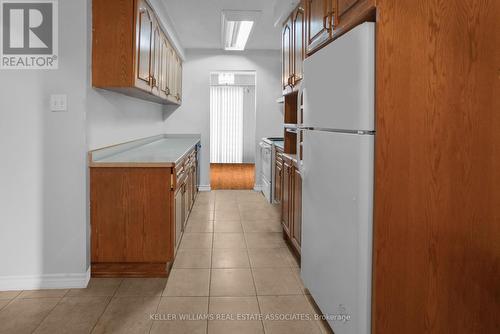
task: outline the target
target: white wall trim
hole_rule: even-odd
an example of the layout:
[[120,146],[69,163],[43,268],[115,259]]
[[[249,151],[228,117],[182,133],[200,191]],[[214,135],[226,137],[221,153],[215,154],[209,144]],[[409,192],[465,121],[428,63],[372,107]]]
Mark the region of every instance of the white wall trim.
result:
[[198,190],[201,192],[210,192],[211,190],[211,185],[198,185]]
[[261,187],[263,186],[259,184],[255,184],[254,187],[254,191],[261,192],[263,187]]
[[17,276],[0,276],[0,291],[32,290],[43,289],[58,289],[81,288],[87,287],[90,277],[90,268],[84,273],[58,274],[35,275]]

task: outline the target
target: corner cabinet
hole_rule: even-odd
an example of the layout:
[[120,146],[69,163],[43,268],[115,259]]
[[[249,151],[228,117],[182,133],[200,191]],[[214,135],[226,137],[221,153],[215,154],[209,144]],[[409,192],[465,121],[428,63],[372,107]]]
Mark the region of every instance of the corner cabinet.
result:
[[92,0],[93,17],[92,44],[92,81],[93,87],[116,91],[131,96],[163,104],[173,104],[180,105],[182,98],[182,61],[165,34],[153,9],[146,0]]

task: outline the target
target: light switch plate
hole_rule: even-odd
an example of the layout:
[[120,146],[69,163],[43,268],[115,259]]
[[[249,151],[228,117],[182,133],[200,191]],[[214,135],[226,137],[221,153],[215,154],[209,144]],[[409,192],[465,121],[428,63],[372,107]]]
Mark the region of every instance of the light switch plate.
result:
[[54,94],[50,96],[50,107],[52,112],[66,112],[67,110],[67,95],[63,94]]

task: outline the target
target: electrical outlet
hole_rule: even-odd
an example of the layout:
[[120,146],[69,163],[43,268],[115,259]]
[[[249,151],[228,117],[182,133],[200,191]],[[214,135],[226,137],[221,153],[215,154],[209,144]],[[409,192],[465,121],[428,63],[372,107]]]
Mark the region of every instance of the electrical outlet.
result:
[[50,103],[51,111],[54,112],[66,112],[67,110],[67,95],[63,94],[55,94],[50,96]]

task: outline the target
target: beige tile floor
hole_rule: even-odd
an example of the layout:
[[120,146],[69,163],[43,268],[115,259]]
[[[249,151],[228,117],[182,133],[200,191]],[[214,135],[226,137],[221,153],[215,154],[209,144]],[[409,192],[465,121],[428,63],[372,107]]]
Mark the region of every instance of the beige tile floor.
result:
[[[267,203],[261,194],[251,191],[215,191],[208,193],[200,193],[190,216],[170,277],[166,279],[92,279],[86,289],[28,291],[16,292],[0,292],[0,333],[180,333],[216,333],[266,333],[309,334],[329,332],[324,323],[316,320],[270,320],[271,316],[278,315],[287,316],[308,315],[312,317],[316,313],[311,300],[300,280],[298,264],[282,238],[279,209]],[[189,320],[178,320],[182,316],[188,316]],[[209,320],[202,316],[207,314],[211,315]]]

